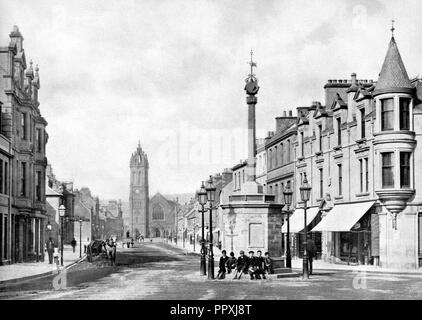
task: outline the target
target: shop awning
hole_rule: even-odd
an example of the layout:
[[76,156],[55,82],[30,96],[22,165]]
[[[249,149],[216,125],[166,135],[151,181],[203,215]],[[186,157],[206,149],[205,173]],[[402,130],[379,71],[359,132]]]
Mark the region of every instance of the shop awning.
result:
[[348,204],[343,204],[335,205],[327,215],[311,230],[312,232],[317,231],[340,232],[348,232],[362,217],[371,207],[376,201],[371,201],[369,202],[364,202]]
[[[304,210],[303,208],[299,208],[294,211],[294,213],[290,216],[289,220],[290,224],[290,233],[298,233],[304,229]],[[318,213],[319,212],[319,208],[317,207],[307,208],[307,225],[309,225],[314,219]],[[281,231],[283,232],[281,233],[287,233],[287,222],[285,222],[282,227]]]

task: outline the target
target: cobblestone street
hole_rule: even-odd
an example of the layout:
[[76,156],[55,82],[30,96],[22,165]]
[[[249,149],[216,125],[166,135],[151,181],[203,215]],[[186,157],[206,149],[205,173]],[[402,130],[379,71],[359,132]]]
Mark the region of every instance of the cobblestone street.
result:
[[251,280],[246,276],[240,280],[233,280],[231,275],[224,280],[208,280],[199,274],[199,257],[192,255],[186,255],[182,250],[163,243],[149,243],[145,242],[132,249],[119,249],[116,267],[94,267],[85,262],[73,268],[67,275],[67,288],[60,290],[54,290],[52,284],[54,277],[49,277],[6,286],[0,286],[0,299],[150,299],[155,300],[178,299],[267,299],[271,300],[284,299],[422,299],[422,277],[418,275],[363,273],[348,271],[328,271],[316,270],[310,280],[303,280],[299,277],[279,279],[272,276],[267,280]]

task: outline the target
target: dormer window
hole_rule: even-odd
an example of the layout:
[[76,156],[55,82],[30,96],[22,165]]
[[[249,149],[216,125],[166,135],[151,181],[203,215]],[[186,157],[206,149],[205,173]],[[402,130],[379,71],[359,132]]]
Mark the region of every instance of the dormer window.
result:
[[399,98],[399,112],[400,126],[400,130],[410,130],[410,98]]
[[337,145],[340,146],[341,144],[341,117],[337,117],[339,118],[336,118],[337,128]]
[[322,124],[320,124],[319,126],[318,124],[318,129],[319,139],[318,144],[319,142],[319,151],[322,151]]
[[300,131],[301,148],[300,153],[301,151],[301,157],[304,157],[304,135],[303,130],[301,133]]
[[365,138],[366,133],[365,130],[365,108],[361,108],[363,109],[360,109],[360,115],[361,131],[361,138]]
[[394,130],[394,99],[392,98],[388,98],[386,99],[382,99],[381,102],[381,131],[390,131]]

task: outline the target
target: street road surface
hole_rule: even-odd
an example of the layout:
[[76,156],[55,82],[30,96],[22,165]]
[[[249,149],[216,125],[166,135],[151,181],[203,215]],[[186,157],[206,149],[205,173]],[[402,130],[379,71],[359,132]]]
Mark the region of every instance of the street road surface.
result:
[[118,248],[117,266],[97,268],[85,262],[66,274],[66,287],[59,290],[53,289],[54,276],[8,285],[0,285],[0,299],[145,299],[160,300],[183,299],[271,299],[422,299],[422,276],[373,273],[358,273],[350,271],[316,271],[309,280],[304,280],[299,277],[279,279],[273,276],[266,280],[252,280],[246,275],[240,280],[233,280],[231,274],[224,280],[207,280],[205,276],[199,276],[199,257],[194,255],[186,255],[183,250],[164,243],[152,242],[144,242],[133,248]]

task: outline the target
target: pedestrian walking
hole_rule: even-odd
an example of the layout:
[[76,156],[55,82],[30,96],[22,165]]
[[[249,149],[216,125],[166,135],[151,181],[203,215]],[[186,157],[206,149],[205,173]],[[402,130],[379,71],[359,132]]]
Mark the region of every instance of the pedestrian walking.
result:
[[313,259],[316,258],[317,250],[317,248],[313,239],[309,236],[308,237],[306,249],[307,250],[308,266],[309,274],[312,274],[313,270]]
[[230,257],[227,259],[226,264],[226,269],[228,274],[230,274],[232,271],[232,269],[236,269],[237,261],[235,257],[234,252],[230,252]]
[[243,250],[241,250],[240,253],[240,255],[237,260],[236,267],[236,271],[234,277],[234,279],[240,279],[243,273],[248,273],[249,261],[248,257],[245,255]]
[[50,236],[48,243],[47,241],[47,251],[49,259],[49,264],[53,264],[53,259],[54,249],[55,245],[54,242]]
[[229,258],[226,254],[226,250],[222,250],[222,256],[220,257],[219,266],[219,270],[217,275],[217,279],[223,279],[225,278],[226,270],[226,263]]
[[273,268],[272,260],[270,256],[269,252],[265,252],[265,259],[264,257],[265,265],[265,270],[268,274],[272,274],[274,273]]
[[73,238],[71,242],[71,245],[73,249],[73,253],[75,253],[75,248],[77,244],[77,242],[75,238]]

